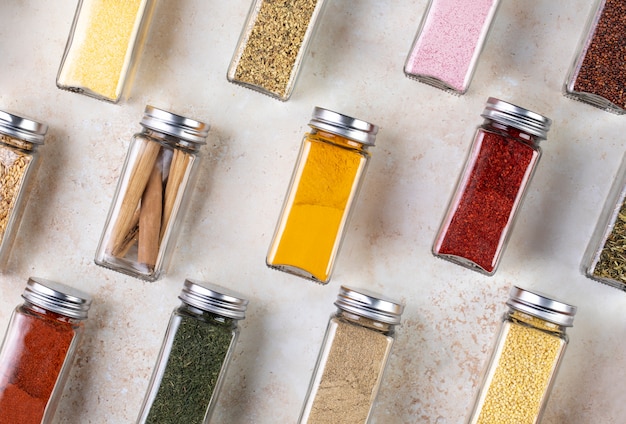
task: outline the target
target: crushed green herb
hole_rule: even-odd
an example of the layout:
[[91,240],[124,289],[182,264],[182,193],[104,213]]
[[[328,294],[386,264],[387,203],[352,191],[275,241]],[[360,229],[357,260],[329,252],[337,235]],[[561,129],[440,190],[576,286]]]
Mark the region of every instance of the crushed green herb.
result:
[[616,216],[612,230],[606,239],[600,253],[598,261],[591,271],[592,276],[599,278],[613,280],[626,285],[626,202],[624,202]]
[[218,378],[232,340],[234,336],[232,320],[223,318],[221,323],[216,320],[214,315],[206,313],[210,318],[206,321],[202,321],[194,317],[183,315],[179,316],[180,322],[175,334],[167,364],[156,396],[150,408],[146,423],[155,424],[202,424],[217,383]]

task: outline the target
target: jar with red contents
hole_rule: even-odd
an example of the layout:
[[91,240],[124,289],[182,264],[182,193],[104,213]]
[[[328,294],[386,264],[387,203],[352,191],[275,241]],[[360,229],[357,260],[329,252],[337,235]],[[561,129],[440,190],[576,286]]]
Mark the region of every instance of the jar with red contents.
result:
[[495,98],[489,98],[482,115],[485,121],[476,131],[469,155],[433,246],[433,255],[488,275],[494,275],[507,243],[517,214],[541,155],[540,141],[546,139],[551,123],[550,118]]
[[15,309],[11,317],[0,351],[0,422],[5,423],[43,424],[52,422],[64,385],[67,380],[77,346],[83,332],[84,322],[91,304],[91,297],[85,293],[62,284],[38,278],[30,278],[22,295],[24,302]]

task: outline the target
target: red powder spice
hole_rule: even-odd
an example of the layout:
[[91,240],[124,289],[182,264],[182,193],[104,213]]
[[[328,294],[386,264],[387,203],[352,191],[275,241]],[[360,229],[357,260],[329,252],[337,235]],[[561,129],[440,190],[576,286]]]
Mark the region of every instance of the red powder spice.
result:
[[53,313],[40,314],[22,306],[15,311],[5,338],[0,364],[0,416],[2,422],[14,424],[40,424],[49,400],[75,335],[74,324],[68,319]]
[[434,247],[434,254],[439,255],[451,255],[448,259],[461,262],[469,261],[488,273],[494,273],[516,209],[539,155],[531,145],[514,138],[521,132],[511,129],[507,135],[490,132],[480,129],[477,133],[468,165],[452,204]]

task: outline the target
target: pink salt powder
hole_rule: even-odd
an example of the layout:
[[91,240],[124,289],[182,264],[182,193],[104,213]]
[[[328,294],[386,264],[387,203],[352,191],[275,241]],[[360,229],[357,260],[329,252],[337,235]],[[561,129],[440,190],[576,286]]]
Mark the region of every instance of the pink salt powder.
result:
[[427,11],[406,62],[404,71],[408,76],[444,89],[451,89],[460,94],[464,94],[469,85],[479,56],[485,41],[500,0],[432,0]]

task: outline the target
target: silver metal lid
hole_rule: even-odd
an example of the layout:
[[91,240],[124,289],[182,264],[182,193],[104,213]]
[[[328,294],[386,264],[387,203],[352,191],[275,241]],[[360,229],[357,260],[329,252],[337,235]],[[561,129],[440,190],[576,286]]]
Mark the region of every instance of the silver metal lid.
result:
[[209,283],[186,279],[182,290],[178,298],[189,305],[199,309],[229,318],[240,320],[245,318],[245,313],[248,304],[248,300],[244,299],[240,294],[216,285]]
[[41,278],[31,277],[28,281],[22,296],[25,300],[44,309],[72,318],[82,320],[87,318],[88,312],[92,302],[91,296],[77,289],[58,283]]
[[401,315],[404,309],[404,305],[398,301],[383,297],[379,295],[363,289],[350,288],[345,286],[341,286],[340,291],[334,304],[339,308],[345,311],[367,318],[389,324],[395,325],[400,323]]
[[505,303],[512,308],[536,317],[562,326],[571,327],[577,310],[575,306],[551,299],[541,294],[527,290],[514,286],[511,291],[509,300]]
[[378,131],[378,126],[367,122],[319,107],[315,107],[313,113],[312,118],[309,123],[311,127],[330,132],[332,133],[369,146],[374,146],[376,135]]
[[44,144],[44,137],[48,129],[48,125],[26,118],[22,117],[0,110],[0,132],[17,138],[21,140],[36,144]]
[[551,119],[536,113],[490,96],[487,102],[486,106],[481,116],[485,118],[494,120],[503,124],[511,126],[542,139],[546,139],[552,122]]
[[172,113],[149,105],[147,105],[144,112],[144,116],[140,122],[142,126],[171,135],[186,141],[197,144],[205,144],[210,127],[208,124],[178,115]]

